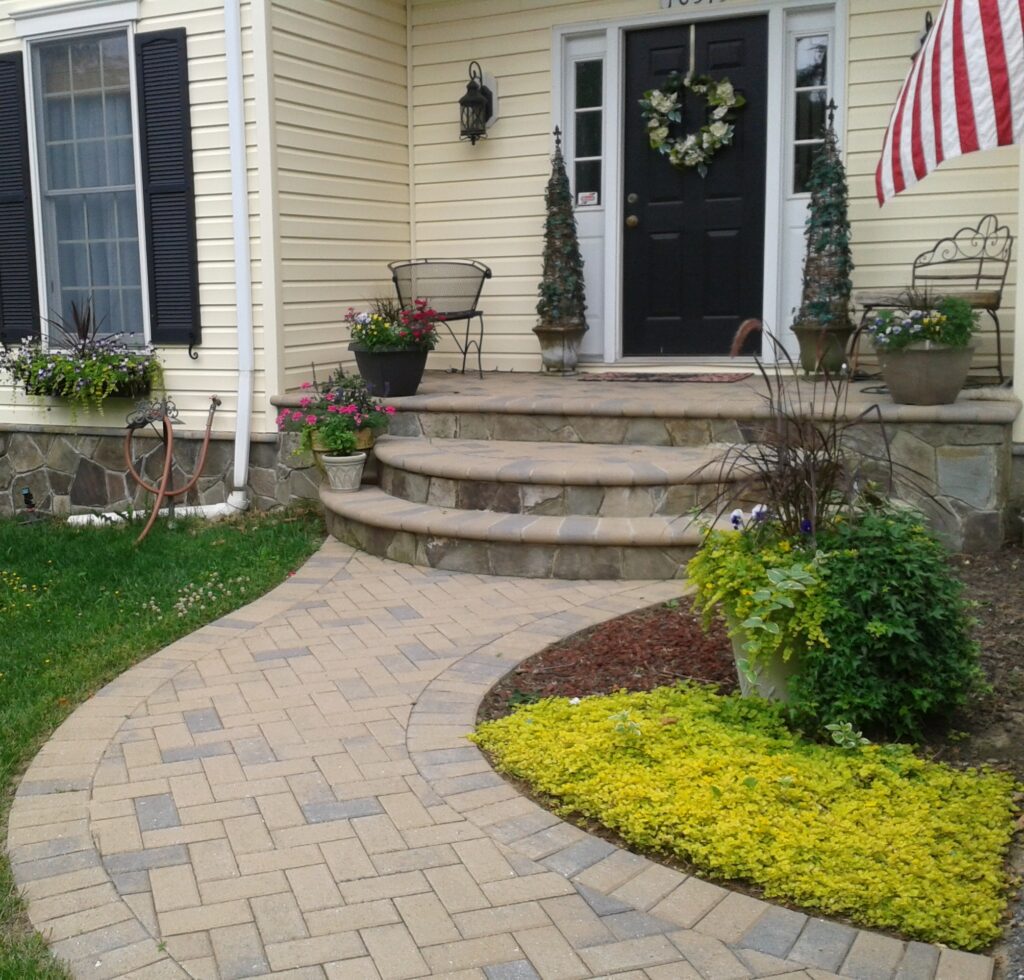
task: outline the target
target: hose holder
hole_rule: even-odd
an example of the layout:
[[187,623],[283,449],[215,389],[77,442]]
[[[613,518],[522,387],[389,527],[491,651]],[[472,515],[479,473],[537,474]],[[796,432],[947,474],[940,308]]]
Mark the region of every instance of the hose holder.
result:
[[[211,395],[204,438],[194,474],[183,487],[172,489],[170,485],[173,465],[173,423],[178,417],[177,407],[171,399],[165,398],[150,402],[139,402],[134,411],[127,416],[124,453],[127,470],[139,486],[156,497],[147,523],[134,544],[139,545],[149,533],[166,499],[169,513],[173,518],[175,498],[188,493],[196,484],[204,468],[211,435],[214,416],[222,400],[216,395]],[[164,444],[164,459],[160,483],[155,486],[148,483],[137,470],[133,462],[132,445],[135,432],[150,425]]]

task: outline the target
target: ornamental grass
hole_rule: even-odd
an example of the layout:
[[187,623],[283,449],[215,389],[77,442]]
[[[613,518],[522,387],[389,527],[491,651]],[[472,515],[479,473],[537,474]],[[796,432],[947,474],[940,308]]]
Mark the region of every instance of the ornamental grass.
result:
[[480,726],[471,739],[492,755],[498,767],[556,801],[556,812],[592,818],[621,835],[632,847],[686,861],[706,875],[756,884],[768,898],[779,898],[828,914],[848,916],[863,925],[897,930],[907,937],[969,950],[982,949],[997,938],[1009,891],[1003,861],[1013,832],[1013,778],[1005,773],[956,769],[917,758],[908,746],[892,744],[846,748],[809,743],[786,729],[779,707],[761,700],[719,695],[709,688],[683,685],[649,692],[590,697],[576,703],[550,698]]

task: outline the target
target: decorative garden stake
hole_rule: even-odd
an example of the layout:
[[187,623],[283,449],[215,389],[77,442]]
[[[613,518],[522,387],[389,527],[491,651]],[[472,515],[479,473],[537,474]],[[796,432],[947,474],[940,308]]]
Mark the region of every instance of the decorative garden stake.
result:
[[[221,402],[218,396],[212,395],[204,437],[194,475],[183,488],[170,489],[173,460],[173,429],[172,420],[177,418],[178,412],[174,402],[166,398],[149,403],[140,402],[135,412],[128,416],[124,450],[126,466],[130,474],[143,489],[155,496],[154,504],[147,523],[135,543],[140,544],[148,534],[155,522],[163,502],[167,498],[169,512],[173,516],[174,498],[185,494],[195,486],[203,470],[209,445],[214,415]],[[151,424],[155,431],[157,421],[162,425],[161,439],[164,444],[164,463],[160,482],[158,486],[149,485],[135,468],[132,458],[132,439],[135,431]]]
[[588,329],[585,317],[585,284],[571,192],[561,148],[561,131],[556,127],[552,173],[545,192],[546,216],[543,274],[538,290],[540,297],[537,308],[539,322],[533,329],[540,342],[543,368],[547,372],[565,375],[575,374],[583,335]]
[[850,318],[851,274],[853,267],[850,250],[850,229],[847,204],[848,195],[845,171],[840,157],[834,127],[835,102],[831,102],[822,145],[813,161],[808,182],[811,197],[805,230],[806,250],[804,265],[802,302],[792,329],[800,343],[801,365],[806,374],[839,374],[846,359],[846,346],[855,328]]

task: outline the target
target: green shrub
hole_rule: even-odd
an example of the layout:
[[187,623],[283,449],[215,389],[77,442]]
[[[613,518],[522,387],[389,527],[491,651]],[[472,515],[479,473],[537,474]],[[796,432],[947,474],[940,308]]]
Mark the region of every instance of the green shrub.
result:
[[808,743],[786,730],[780,707],[762,700],[719,696],[705,688],[686,686],[641,693],[586,698],[575,705],[565,699],[548,699],[481,726],[471,739],[494,756],[498,767],[557,800],[557,811],[596,819],[639,848],[683,859],[712,875],[757,883],[768,897],[780,897],[826,913],[848,915],[865,925],[896,929],[910,937],[974,950],[997,939],[1009,889],[1002,862],[1013,832],[1012,776],[988,772],[960,771],[915,757],[907,746],[868,746],[854,750]]
[[886,507],[858,511],[811,536],[787,538],[773,521],[750,522],[742,532],[712,531],[686,570],[696,589],[694,601],[706,622],[722,607],[731,637],[742,637],[750,669],[772,658],[797,658],[797,669],[789,684],[790,707],[796,722],[821,735],[829,724],[847,723],[874,736],[919,739],[930,720],[947,718],[981,682],[977,648],[969,636],[970,621],[960,585],[946,563],[946,553],[917,512]]
[[949,715],[981,681],[976,647],[969,635],[970,620],[960,584],[949,568],[943,547],[925,527],[919,513],[888,509],[863,513],[855,523],[840,523],[819,537],[819,546],[828,556],[820,565],[823,578],[823,614],[819,623],[829,645],[810,644],[803,653],[798,673],[789,686],[796,708],[819,723],[847,722],[870,733],[890,733],[902,738],[919,738],[927,721]]

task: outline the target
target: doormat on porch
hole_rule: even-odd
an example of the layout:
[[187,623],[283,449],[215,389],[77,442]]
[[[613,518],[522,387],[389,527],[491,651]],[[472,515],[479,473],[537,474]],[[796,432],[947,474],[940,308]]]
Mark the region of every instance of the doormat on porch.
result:
[[667,383],[685,382],[696,383],[733,383],[752,377],[752,372],[742,373],[655,373],[633,372],[608,372],[606,373],[590,373],[578,375],[578,381],[592,381],[656,382]]

